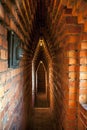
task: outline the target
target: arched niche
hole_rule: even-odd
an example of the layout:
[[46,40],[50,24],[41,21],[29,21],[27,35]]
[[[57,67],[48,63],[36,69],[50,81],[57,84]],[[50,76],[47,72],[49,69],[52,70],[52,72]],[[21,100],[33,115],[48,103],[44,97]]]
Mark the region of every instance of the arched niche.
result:
[[36,72],[37,82],[37,86],[36,84],[37,88],[36,92],[37,90],[37,94],[40,93],[46,93],[46,83],[47,79],[45,66],[44,65],[42,61],[40,61]]

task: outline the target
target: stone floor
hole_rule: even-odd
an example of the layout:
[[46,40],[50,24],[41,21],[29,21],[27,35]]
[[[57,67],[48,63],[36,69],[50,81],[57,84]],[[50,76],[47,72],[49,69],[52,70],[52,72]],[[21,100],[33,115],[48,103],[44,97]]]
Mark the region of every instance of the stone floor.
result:
[[33,114],[33,115],[31,119],[31,128],[29,129],[34,130],[56,130],[54,128],[54,124],[51,116],[50,109],[48,108],[35,108]]
[[37,96],[36,105],[34,109],[33,108],[33,112],[31,120],[31,126],[30,130],[55,130],[54,127],[54,123],[52,118],[50,109],[47,99],[46,94],[39,93]]
[[35,106],[36,107],[40,108],[38,107],[46,108],[50,106],[48,105],[50,105],[48,101],[47,96],[45,93],[38,93],[36,97]]

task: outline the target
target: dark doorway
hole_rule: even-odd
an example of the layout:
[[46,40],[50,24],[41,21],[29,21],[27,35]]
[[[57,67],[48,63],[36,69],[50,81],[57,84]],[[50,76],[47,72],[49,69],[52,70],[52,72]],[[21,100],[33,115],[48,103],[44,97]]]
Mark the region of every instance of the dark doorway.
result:
[[40,64],[37,71],[37,93],[45,93],[46,91],[46,77],[45,79],[46,75],[46,74],[44,66],[41,60],[40,63]]
[[43,108],[48,107],[49,107],[49,103],[47,97],[47,75],[45,67],[43,62],[41,60],[38,66],[36,74],[37,79],[37,83],[36,87],[37,85],[36,90],[36,96],[35,103],[35,107],[45,107]]

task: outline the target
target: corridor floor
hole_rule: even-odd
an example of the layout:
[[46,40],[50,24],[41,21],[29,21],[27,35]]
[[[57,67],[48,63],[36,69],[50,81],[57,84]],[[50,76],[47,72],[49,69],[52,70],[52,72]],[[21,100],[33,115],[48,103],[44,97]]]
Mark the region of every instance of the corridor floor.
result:
[[30,125],[31,129],[29,130],[55,130],[54,127],[53,119],[52,118],[52,114],[50,109],[51,108],[47,106],[49,106],[48,103],[47,98],[45,93],[39,93],[37,96],[36,105],[33,109],[33,111],[31,121],[31,127]]
[[48,108],[35,108],[32,116],[31,121],[32,122],[31,125],[31,130],[56,130],[54,128],[54,124],[51,116],[50,109]]
[[35,106],[36,107],[40,108],[38,107],[45,108],[49,107],[49,101],[47,99],[47,95],[44,93],[38,93],[36,97]]

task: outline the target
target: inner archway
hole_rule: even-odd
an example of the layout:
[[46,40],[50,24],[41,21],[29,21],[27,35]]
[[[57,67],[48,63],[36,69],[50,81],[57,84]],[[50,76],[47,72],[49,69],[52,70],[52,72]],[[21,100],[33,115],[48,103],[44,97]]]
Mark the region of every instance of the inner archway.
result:
[[42,61],[41,60],[37,69],[37,94],[40,93],[44,93],[45,95],[46,91],[46,70]]
[[36,97],[35,102],[35,107],[48,107],[49,105],[48,99],[47,96],[47,74],[46,69],[43,62],[41,61],[40,60],[38,67],[37,66],[36,77],[36,95],[35,99]]
[[36,51],[34,55],[34,56],[32,64],[32,99],[33,107],[38,108],[36,107],[42,108],[40,107],[44,108],[46,107],[47,109],[47,107],[51,108],[52,107],[51,104],[51,99],[52,99],[50,94],[51,94],[50,92],[52,88],[51,86],[50,88],[50,80],[51,82],[50,78],[51,64],[51,62],[49,52],[47,47],[46,44],[45,40],[41,39],[40,39],[37,46]]

